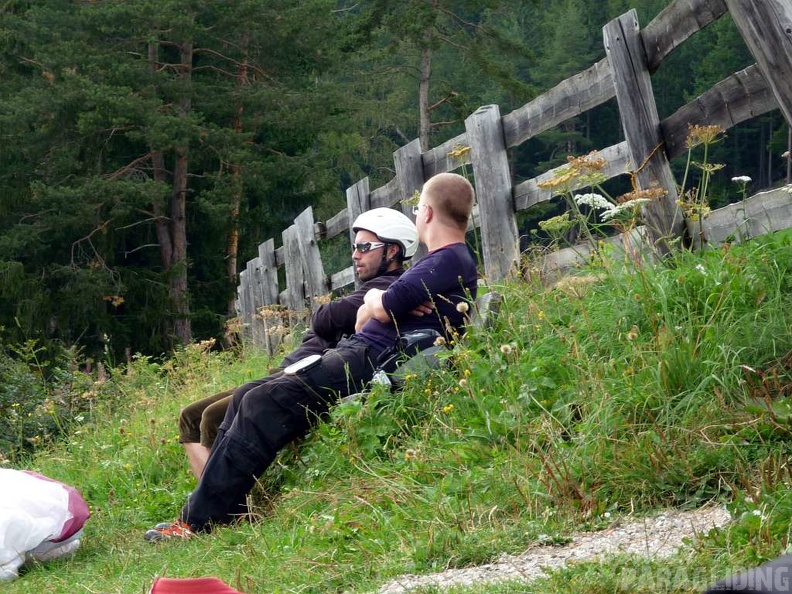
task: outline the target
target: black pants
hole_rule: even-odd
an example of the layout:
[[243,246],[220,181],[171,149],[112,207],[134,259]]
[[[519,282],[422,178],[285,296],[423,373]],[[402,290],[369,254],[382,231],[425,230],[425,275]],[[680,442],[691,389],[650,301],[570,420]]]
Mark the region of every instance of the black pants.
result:
[[234,413],[232,421],[228,414],[220,429],[198,485],[183,508],[180,517],[198,531],[210,531],[212,523],[229,523],[237,516],[246,512],[245,501],[256,480],[272,463],[278,451],[293,440],[302,436],[340,398],[361,390],[372,378],[378,354],[356,335],[341,341],[336,348],[326,351],[318,365],[297,375],[280,375],[248,390],[233,401]]
[[[244,399],[248,392],[259,388],[282,375],[282,369],[275,373],[266,377],[246,383],[234,390],[231,395],[224,416],[221,420],[217,430],[223,434],[229,430]],[[265,391],[259,391],[260,394]]]

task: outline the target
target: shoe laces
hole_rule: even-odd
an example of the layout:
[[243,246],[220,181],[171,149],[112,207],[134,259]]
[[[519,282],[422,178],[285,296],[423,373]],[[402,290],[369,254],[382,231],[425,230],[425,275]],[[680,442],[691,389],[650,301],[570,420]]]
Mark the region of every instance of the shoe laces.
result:
[[153,529],[146,534],[146,540],[164,540],[172,538],[189,538],[195,535],[189,524],[180,520],[176,520],[169,524],[159,524]]

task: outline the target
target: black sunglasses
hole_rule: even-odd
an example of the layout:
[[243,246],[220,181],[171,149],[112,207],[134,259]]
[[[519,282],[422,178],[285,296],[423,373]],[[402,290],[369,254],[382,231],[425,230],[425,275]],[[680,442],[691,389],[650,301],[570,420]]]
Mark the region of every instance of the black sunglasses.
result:
[[364,242],[352,243],[352,251],[356,250],[360,253],[366,253],[374,249],[377,249],[386,245],[385,243],[379,242],[369,242],[368,241]]

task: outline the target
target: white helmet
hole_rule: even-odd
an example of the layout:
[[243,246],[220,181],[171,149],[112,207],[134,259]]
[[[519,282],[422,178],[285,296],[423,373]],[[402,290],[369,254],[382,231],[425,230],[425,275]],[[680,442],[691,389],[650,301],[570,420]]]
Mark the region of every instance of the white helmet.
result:
[[418,244],[417,230],[415,224],[403,213],[392,208],[381,207],[364,212],[357,217],[352,226],[352,231],[366,230],[371,232],[384,242],[399,244],[404,259],[410,258],[415,254]]

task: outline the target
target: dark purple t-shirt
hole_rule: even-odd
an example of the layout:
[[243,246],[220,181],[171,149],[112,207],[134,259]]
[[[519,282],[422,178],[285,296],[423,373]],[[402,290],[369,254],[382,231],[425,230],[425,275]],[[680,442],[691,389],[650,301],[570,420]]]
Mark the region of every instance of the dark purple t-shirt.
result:
[[[469,249],[464,243],[455,243],[440,248],[427,254],[417,262],[386,290],[382,300],[385,310],[390,314],[392,322],[383,323],[371,318],[357,334],[379,352],[394,345],[400,333],[421,329],[435,329],[448,339],[452,338],[446,330],[450,327],[460,332],[466,320],[465,314],[457,311],[456,306],[461,301],[470,302],[476,298],[477,274],[476,266]],[[430,314],[423,316],[410,315],[411,311],[427,300],[433,302],[435,310]]]

